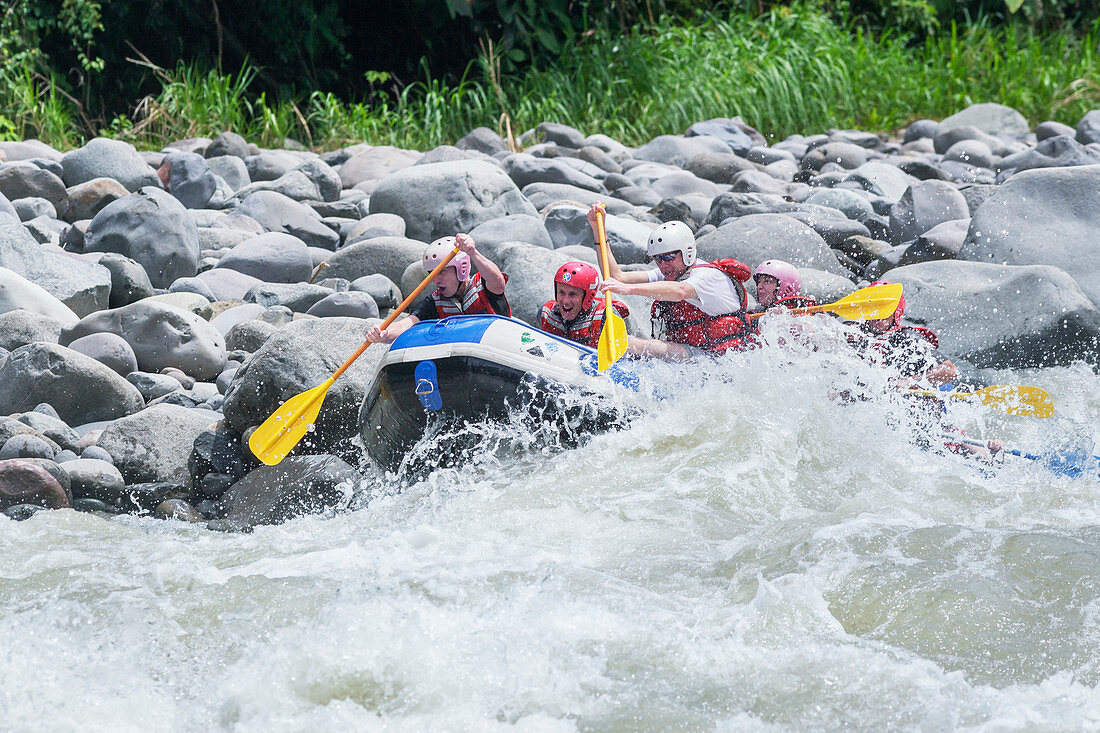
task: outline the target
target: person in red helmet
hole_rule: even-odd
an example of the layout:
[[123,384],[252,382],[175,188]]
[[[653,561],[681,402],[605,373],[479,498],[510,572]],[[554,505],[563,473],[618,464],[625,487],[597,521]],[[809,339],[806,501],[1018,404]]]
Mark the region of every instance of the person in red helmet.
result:
[[[925,380],[932,386],[937,387],[954,382],[958,375],[957,368],[945,355],[938,351],[939,340],[935,332],[928,328],[902,325],[902,318],[906,306],[903,294],[893,314],[885,318],[861,322],[856,324],[862,335],[853,339],[853,344],[861,354],[897,371],[899,375],[894,381],[898,387],[907,388]],[[891,284],[886,281],[875,281],[872,285]]]
[[[647,355],[674,361],[682,361],[701,354],[719,355],[728,350],[745,348],[751,345],[751,331],[747,315],[748,298],[742,283],[751,275],[748,267],[730,257],[710,263],[697,258],[694,235],[687,224],[672,220],[656,228],[648,238],[647,253],[657,268],[638,271],[623,271],[610,251],[607,273],[611,276],[599,285],[600,291],[630,295],[641,295],[654,300],[651,312],[653,336],[640,351]],[[602,204],[595,204],[587,214],[595,236],[597,230],[596,215],[603,212]]]
[[[477,250],[474,240],[467,234],[461,233],[453,237],[440,238],[428,245],[423,256],[424,273],[428,274],[456,247],[460,250],[435,279],[435,291],[417,301],[407,316],[396,321],[383,331],[376,325],[368,331],[366,340],[373,343],[392,343],[400,334],[421,321],[439,319],[454,315],[494,314],[510,316],[512,311],[504,294],[507,277],[496,265]],[[471,276],[473,265],[478,271]]]
[[[605,311],[605,303],[603,298],[597,296],[599,275],[595,267],[587,263],[574,261],[566,263],[559,268],[554,278],[555,298],[546,302],[540,311],[539,326],[541,330],[596,348],[602,330]],[[619,301],[613,301],[612,306],[624,319],[630,314],[627,306]]]

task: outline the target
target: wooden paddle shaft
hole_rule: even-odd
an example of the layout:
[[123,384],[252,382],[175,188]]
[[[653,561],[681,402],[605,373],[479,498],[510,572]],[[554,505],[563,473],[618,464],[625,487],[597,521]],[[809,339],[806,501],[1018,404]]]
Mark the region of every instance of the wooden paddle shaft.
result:
[[[386,330],[392,323],[421,293],[442,271],[459,252],[459,247],[454,248],[425,278],[413,292],[409,294],[383,322],[379,330]],[[334,382],[371,344],[370,340],[364,342],[333,374],[331,378]]]

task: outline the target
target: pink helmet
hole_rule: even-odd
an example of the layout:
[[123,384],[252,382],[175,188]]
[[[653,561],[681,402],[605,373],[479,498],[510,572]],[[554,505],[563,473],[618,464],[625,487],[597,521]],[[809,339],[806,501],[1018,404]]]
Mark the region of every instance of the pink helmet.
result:
[[793,265],[781,260],[768,260],[758,266],[754,275],[754,280],[761,275],[773,276],[778,282],[776,293],[776,298],[781,299],[798,295],[802,287],[802,278],[798,271]]
[[[430,273],[456,246],[456,237],[444,237],[434,241],[426,248],[423,258],[423,266],[425,274]],[[448,267],[455,268],[459,281],[464,282],[469,278],[471,269],[471,261],[468,255],[460,251],[448,262]]]
[[585,292],[581,307],[583,311],[590,307],[595,296],[598,283],[600,278],[598,272],[592,265],[582,262],[572,261],[565,264],[559,268],[554,278],[554,282],[568,285],[579,288]]
[[[899,326],[905,310],[906,305],[904,296],[904,292],[899,298],[898,306],[892,316],[895,326]],[[893,284],[888,281],[879,280],[870,284],[873,286]]]

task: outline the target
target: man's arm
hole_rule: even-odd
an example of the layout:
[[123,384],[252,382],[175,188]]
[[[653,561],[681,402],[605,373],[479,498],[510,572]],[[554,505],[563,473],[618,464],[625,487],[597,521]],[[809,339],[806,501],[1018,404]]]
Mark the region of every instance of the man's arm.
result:
[[[658,300],[675,302],[698,297],[695,289],[688,281],[631,282],[625,282],[611,277],[600,284],[600,291],[618,293],[626,295],[639,295]],[[629,272],[625,275],[646,274]]]
[[504,294],[506,280],[500,269],[490,260],[477,250],[473,239],[468,234],[460,233],[456,235],[456,243],[461,251],[469,255],[477,270],[481,275],[482,282],[488,291],[497,295]]
[[372,343],[383,343],[390,344],[400,335],[413,326],[421,321],[416,315],[409,315],[396,321],[383,331],[377,325],[372,327],[368,332],[366,340]]
[[624,271],[618,264],[610,247],[607,247],[608,261],[606,270],[603,267],[603,248],[599,245],[598,228],[596,220],[597,212],[605,215],[605,209],[601,203],[596,203],[589,210],[587,216],[593,235],[594,246],[597,254],[601,274],[606,271],[610,277],[622,283],[647,283],[650,275],[645,271]]

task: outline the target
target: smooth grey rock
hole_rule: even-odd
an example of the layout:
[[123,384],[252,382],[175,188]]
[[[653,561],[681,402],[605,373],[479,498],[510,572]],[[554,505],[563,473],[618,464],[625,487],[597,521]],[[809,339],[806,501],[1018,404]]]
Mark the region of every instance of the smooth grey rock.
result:
[[229,488],[221,498],[226,520],[244,527],[281,523],[302,515],[315,514],[346,505],[358,487],[361,477],[352,466],[333,455],[290,456],[275,466],[263,466],[253,471]]
[[1036,140],[1040,142],[1048,138],[1062,135],[1071,137],[1075,137],[1076,131],[1074,127],[1055,121],[1045,121],[1036,126],[1035,131]]
[[54,216],[64,217],[69,207],[69,200],[65,185],[58,176],[48,171],[32,166],[19,165],[0,168],[0,192],[10,201],[32,197],[41,198],[49,202],[54,208]]
[[150,296],[154,294],[153,286],[144,268],[136,261],[124,255],[110,252],[99,256],[96,262],[110,273],[111,282],[109,301],[109,308],[118,308]]
[[227,131],[221,133],[208,144],[204,151],[204,157],[211,158],[222,156],[232,156],[243,159],[250,155],[250,149],[246,140],[239,134]]
[[255,183],[276,181],[290,171],[301,162],[299,158],[286,151],[266,150],[254,155],[247,156],[244,160],[250,180]]
[[94,421],[109,420],[136,412],[144,406],[144,401],[136,389],[107,366],[63,346],[38,342],[15,349],[0,365],[0,413],[7,414],[26,411],[43,402],[49,403],[66,423],[76,425]]
[[222,300],[243,300],[246,294],[253,288],[263,284],[262,280],[251,275],[229,268],[213,268],[200,273],[193,279],[201,283],[206,289],[197,288],[193,289],[208,297],[212,296],[215,301]]
[[346,244],[351,244],[358,241],[384,236],[404,237],[406,232],[405,222],[402,218],[394,214],[381,213],[364,216],[356,226],[351,229],[346,238]]
[[[616,215],[624,213],[631,209],[630,205],[612,199],[608,199],[607,196],[566,184],[550,183],[530,183],[522,189],[523,196],[540,212],[553,205],[564,202],[590,206],[596,203],[604,203],[607,213]],[[505,217],[498,217],[484,223],[489,224]]]
[[[646,247],[649,236],[655,227],[618,216],[606,215],[605,220],[605,229],[608,245],[619,264],[633,264],[646,261]],[[547,213],[545,221],[547,229],[556,248],[574,245],[591,245],[593,238],[591,228],[586,219],[586,209],[569,205],[556,206]]]
[[966,218],[940,223],[918,236],[902,255],[898,262],[898,267],[927,261],[947,259],[955,259],[958,255],[967,235],[970,219]]
[[134,371],[126,375],[125,379],[136,387],[146,402],[150,402],[158,398],[182,388],[180,382],[170,375]]
[[145,482],[172,482],[188,487],[192,485],[188,462],[195,439],[205,430],[209,429],[213,421],[194,411],[175,405],[158,404],[149,407],[135,414],[114,421],[103,430],[97,444],[109,452],[127,484]]
[[547,248],[553,248],[553,243],[545,225],[540,217],[526,215],[512,215],[500,217],[484,223],[469,232],[479,247],[492,247],[504,242],[511,242],[520,241]]
[[866,196],[855,191],[843,189],[818,189],[805,199],[805,203],[813,205],[830,207],[839,211],[852,220],[858,221],[873,214],[873,209]]
[[638,160],[648,161],[683,167],[695,156],[705,153],[728,153],[733,152],[730,146],[719,138],[707,135],[688,137],[661,135],[635,150],[633,157]]
[[717,138],[729,146],[732,151],[738,155],[744,155],[748,150],[757,145],[766,145],[765,137],[746,124],[739,116],[735,118],[717,118],[695,123],[688,127],[685,133],[686,137],[705,136]]
[[841,276],[846,276],[846,271],[820,236],[808,226],[788,216],[777,214],[746,215],[718,228],[713,232],[697,239],[698,256],[707,261],[723,257],[732,257],[754,268],[764,261],[770,259],[781,259],[799,267],[818,269]]
[[998,138],[983,132],[972,125],[966,125],[949,128],[944,128],[942,126],[934,139],[934,152],[943,154],[959,141],[968,140],[976,140],[986,144],[995,155],[1004,155],[1013,152],[1005,142]]
[[167,367],[174,367],[197,379],[211,379],[221,372],[226,361],[225,343],[221,334],[205,320],[194,314],[174,306],[147,300],[143,300],[118,309],[91,314],[62,333],[62,342],[66,344],[91,333],[106,332],[121,336],[133,348],[139,368],[144,371],[157,372]]
[[210,201],[217,187],[215,175],[203,156],[193,153],[173,153],[166,156],[163,166],[167,166],[167,171],[161,174],[167,178],[167,190],[188,209],[197,209],[205,207]]
[[350,285],[350,290],[369,294],[374,300],[380,310],[395,308],[403,299],[399,286],[386,276],[379,274],[374,274],[361,277],[354,280]]
[[961,259],[1012,265],[1052,265],[1069,273],[1093,304],[1100,304],[1100,247],[1095,246],[1100,239],[1100,165],[1065,168],[1048,168],[1020,172],[1008,180],[974,212],[966,240],[959,255]]
[[938,132],[940,123],[934,120],[922,119],[912,122],[906,129],[903,141],[907,143],[924,138],[933,139]]
[[538,158],[526,153],[512,154],[502,162],[503,169],[520,188],[532,183],[553,183],[564,184],[599,193],[606,191],[597,179],[578,170],[559,159]]
[[57,162],[62,160],[62,154],[51,146],[36,139],[29,139],[21,141],[0,141],[0,151],[6,161],[14,161],[29,160],[39,158]]
[[[490,163],[479,161],[465,161],[450,163],[440,163],[403,169],[381,180],[370,199],[370,213],[393,213],[405,220],[407,236],[428,243],[439,237],[469,231],[485,221],[512,214],[537,215],[535,209],[520,193],[518,188],[502,169]],[[394,278],[394,273],[383,272],[389,277]]]
[[[102,267],[51,247],[38,244],[18,221],[0,213],[0,267],[6,268],[48,292],[79,316],[107,307],[110,287],[110,273]],[[6,296],[0,295],[0,301],[14,299],[14,292]],[[25,307],[31,310],[33,301],[38,299],[32,299]]]
[[[755,169],[751,162],[731,153],[707,152],[698,154],[689,160],[684,166],[685,170],[705,180],[720,184],[730,184],[736,175],[742,171]],[[605,180],[605,186],[609,184]]]
[[344,189],[352,188],[375,182],[415,164],[422,156],[421,152],[402,149],[388,146],[375,146],[355,153],[339,167],[339,173]]
[[810,205],[804,210],[785,212],[785,215],[793,218],[805,224],[818,233],[830,248],[838,247],[851,236],[871,236],[868,228],[859,222],[849,219],[834,209]]
[[72,341],[68,345],[72,350],[90,357],[107,366],[123,377],[137,370],[137,360],[133,350],[123,337],[110,333],[92,333]]
[[891,201],[896,201],[901,198],[907,188],[918,181],[895,167],[886,163],[875,161],[871,161],[862,165],[847,175],[843,180],[856,184],[875,195],[883,197]]
[[868,154],[866,149],[860,146],[844,142],[829,142],[811,149],[802,157],[799,164],[802,170],[816,171],[821,170],[826,163],[833,163],[845,169],[855,169],[868,161]]
[[949,183],[934,180],[917,182],[910,186],[890,211],[890,241],[895,244],[911,240],[943,222],[968,218],[969,212],[965,198]]
[[308,245],[330,250],[335,250],[339,242],[339,234],[322,223],[319,216],[309,207],[275,191],[258,191],[245,197],[236,212],[250,217],[258,222],[269,232],[283,232],[299,238]]
[[507,146],[499,135],[494,131],[486,127],[477,127],[455,143],[455,147],[464,150],[470,150],[490,155],[508,150]]
[[62,468],[69,480],[72,493],[74,499],[92,498],[114,505],[121,497],[126,484],[120,471],[111,462],[89,458],[81,458],[64,462]]
[[276,192],[298,202],[312,201],[321,199],[321,194],[316,183],[307,175],[303,172],[298,170],[290,170],[273,180],[264,180],[256,171],[249,169],[254,181],[236,192],[236,196],[242,200],[254,193],[260,191],[267,191]]
[[270,335],[276,331],[279,327],[262,320],[252,319],[235,324],[226,334],[227,347],[232,350],[239,350],[251,353],[259,350]]
[[187,277],[185,278],[180,278],[173,282],[168,291],[170,293],[190,293],[201,297],[209,302],[213,302],[217,300],[217,296],[207,283],[197,277]]
[[96,138],[89,141],[82,147],[65,154],[61,160],[64,172],[63,179],[65,185],[70,187],[102,177],[115,179],[130,191],[135,192],[144,187],[152,187],[161,188],[161,182],[155,170],[149,166],[133,146],[126,142],[105,138]]
[[137,193],[109,204],[98,213],[89,225],[85,238],[85,251],[115,252],[131,258],[144,268],[153,286],[168,287],[176,278],[193,276],[197,273],[200,250],[197,229],[183,205],[172,196],[158,189],[147,187]]
[[1100,109],[1095,109],[1086,113],[1079,122],[1075,131],[1077,141],[1086,145],[1100,142]]
[[987,144],[979,140],[961,140],[952,145],[944,154],[943,160],[961,162],[980,167],[993,168],[994,155]]
[[100,460],[113,465],[113,459],[107,451],[97,445],[92,445],[84,448],[80,454],[80,458]]
[[978,103],[970,106],[942,120],[939,125],[939,131],[946,131],[965,126],[972,126],[989,135],[1021,137],[1030,133],[1026,118],[1016,110],[1001,104],[991,103]]
[[293,170],[304,174],[315,186],[319,193],[319,201],[334,202],[339,199],[342,188],[342,182],[337,172],[331,167],[318,158],[312,158],[301,163]]
[[906,317],[919,324],[931,327],[939,335],[941,351],[966,359],[977,367],[1024,367],[1068,364],[1082,359],[1094,365],[1100,362],[1100,312],[1065,272],[1050,266],[1013,266],[957,261],[942,261],[917,264],[890,270],[890,280],[903,284],[907,302]]
[[304,283],[283,284],[279,283],[261,283],[249,290],[244,296],[244,300],[249,303],[255,303],[267,308],[274,306],[284,306],[295,312],[303,313],[309,310],[313,305],[333,293],[330,289],[315,285]]
[[328,267],[325,271],[326,276],[343,278],[351,281],[364,276],[374,274],[382,274],[397,283],[410,263],[421,261],[427,245],[420,241],[397,237],[378,237],[373,239],[360,241],[340,249],[328,261]]
[[1091,150],[1067,135],[1049,138],[1026,150],[1003,158],[997,163],[998,181],[1001,182],[1021,171],[1042,168],[1079,166],[1100,164],[1100,151]]
[[19,274],[4,267],[0,267],[0,313],[18,310],[23,310],[55,319],[63,326],[74,325],[79,318],[67,306],[45,290]]
[[222,178],[232,191],[236,191],[251,183],[248,171],[243,159],[234,155],[218,155],[213,157],[206,156],[207,163],[212,173]]
[[17,458],[40,458],[52,460],[59,451],[59,447],[55,444],[38,435],[24,434],[17,434],[5,441],[0,449],[0,460],[7,460]]
[[[18,308],[10,311],[0,312],[0,347],[9,352],[29,343],[40,342],[57,343],[63,326],[60,321],[54,317],[31,311]],[[3,287],[3,276],[0,272],[0,287]]]
[[729,191],[735,193],[750,193],[769,194],[786,197],[789,190],[788,184],[763,171],[753,169],[742,171],[734,175],[731,179]]
[[343,316],[358,318],[377,318],[379,314],[379,306],[368,293],[360,292],[340,292],[329,294],[310,307],[306,312],[310,315],[321,317]]
[[256,318],[264,311],[265,306],[254,303],[242,303],[221,312],[210,320],[211,325],[225,335],[238,323]]
[[238,245],[231,251],[220,259],[215,268],[229,268],[255,277],[267,283],[293,283],[304,282],[311,277],[313,269],[312,261],[305,243],[297,237],[282,232],[270,232],[250,239]]
[[[229,426],[241,434],[250,427],[261,424],[286,399],[322,383],[362,344],[369,329],[377,321],[335,317],[295,321],[274,332],[240,369],[225,396],[223,412]],[[356,453],[348,441],[358,435],[358,408],[372,380],[377,363],[385,353],[384,349],[368,349],[333,385],[328,392],[314,432],[308,434],[300,444],[299,453],[320,450],[336,451],[344,455]]]

